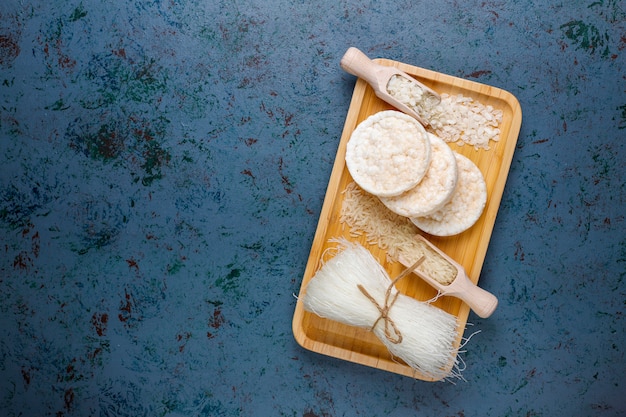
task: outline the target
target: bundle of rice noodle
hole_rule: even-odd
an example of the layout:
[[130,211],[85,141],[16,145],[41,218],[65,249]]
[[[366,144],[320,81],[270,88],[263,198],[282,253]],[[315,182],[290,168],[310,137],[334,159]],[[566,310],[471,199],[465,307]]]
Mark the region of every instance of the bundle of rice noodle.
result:
[[305,309],[321,317],[370,330],[377,336],[395,358],[399,358],[421,374],[437,380],[452,376],[458,376],[457,350],[454,346],[458,328],[458,322],[454,316],[425,302],[421,302],[398,292],[386,271],[367,249],[359,244],[340,239],[337,254],[323,265],[307,285],[302,301]]

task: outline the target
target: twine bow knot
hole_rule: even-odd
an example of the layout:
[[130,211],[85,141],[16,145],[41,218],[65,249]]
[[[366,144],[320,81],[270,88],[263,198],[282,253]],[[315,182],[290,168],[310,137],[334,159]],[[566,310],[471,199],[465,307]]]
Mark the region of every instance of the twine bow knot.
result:
[[410,273],[420,265],[425,259],[424,255],[410,267],[401,273],[391,282],[386,291],[383,305],[378,304],[375,298],[360,284],[357,285],[358,289],[371,301],[378,310],[380,314],[369,330],[373,330],[375,328],[379,321],[383,320],[384,324],[384,334],[389,341],[394,344],[398,344],[402,342],[403,336],[395,323],[389,316],[389,311],[396,301],[400,293],[397,291],[392,295],[392,290],[396,282]]

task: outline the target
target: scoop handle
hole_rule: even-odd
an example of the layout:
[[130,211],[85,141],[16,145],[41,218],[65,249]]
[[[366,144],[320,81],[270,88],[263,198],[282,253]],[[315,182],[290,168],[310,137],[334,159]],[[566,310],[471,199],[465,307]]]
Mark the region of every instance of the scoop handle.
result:
[[459,275],[454,282],[455,290],[448,295],[453,295],[462,300],[481,318],[487,318],[494,312],[498,304],[498,300],[496,296],[472,283],[466,275],[463,276]]
[[381,69],[382,66],[374,62],[366,55],[358,49],[354,47],[350,47],[346,52],[340,61],[340,65],[342,69],[351,74],[364,79],[374,88],[379,87],[379,80],[376,72]]

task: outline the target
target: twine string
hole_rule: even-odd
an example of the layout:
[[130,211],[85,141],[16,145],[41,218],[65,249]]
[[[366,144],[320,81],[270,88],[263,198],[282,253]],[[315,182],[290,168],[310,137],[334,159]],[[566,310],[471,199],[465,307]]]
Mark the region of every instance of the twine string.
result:
[[398,344],[402,342],[403,336],[395,323],[389,316],[389,311],[396,301],[400,293],[396,291],[392,298],[392,290],[396,282],[412,272],[425,260],[425,256],[422,256],[410,267],[406,269],[395,278],[386,289],[384,301],[383,305],[378,304],[375,298],[360,284],[357,285],[358,289],[371,301],[378,310],[380,314],[369,330],[374,330],[379,321],[383,320],[384,324],[384,334],[389,341],[394,344]]

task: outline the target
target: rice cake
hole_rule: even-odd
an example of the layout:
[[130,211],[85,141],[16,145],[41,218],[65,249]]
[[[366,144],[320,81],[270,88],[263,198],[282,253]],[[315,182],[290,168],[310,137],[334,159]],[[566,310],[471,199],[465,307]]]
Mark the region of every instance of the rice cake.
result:
[[392,197],[379,197],[384,205],[390,210],[399,215],[407,217],[423,217],[440,210],[451,198],[456,188],[458,172],[455,154],[447,143],[432,133],[428,133],[431,146],[431,163],[424,177],[417,186],[398,196]]
[[431,161],[431,148],[428,136],[423,126],[413,118],[401,112],[393,110],[387,110],[373,114],[358,125],[352,134],[346,148],[346,165],[353,179],[363,190],[380,197],[388,197],[397,196],[416,186],[424,177]]
[[437,236],[450,236],[458,234],[470,228],[481,216],[487,201],[487,189],[485,180],[479,168],[468,158],[455,152],[458,172],[458,179],[455,191],[449,202],[439,211],[427,216],[410,218],[412,222],[421,230],[429,234]]

